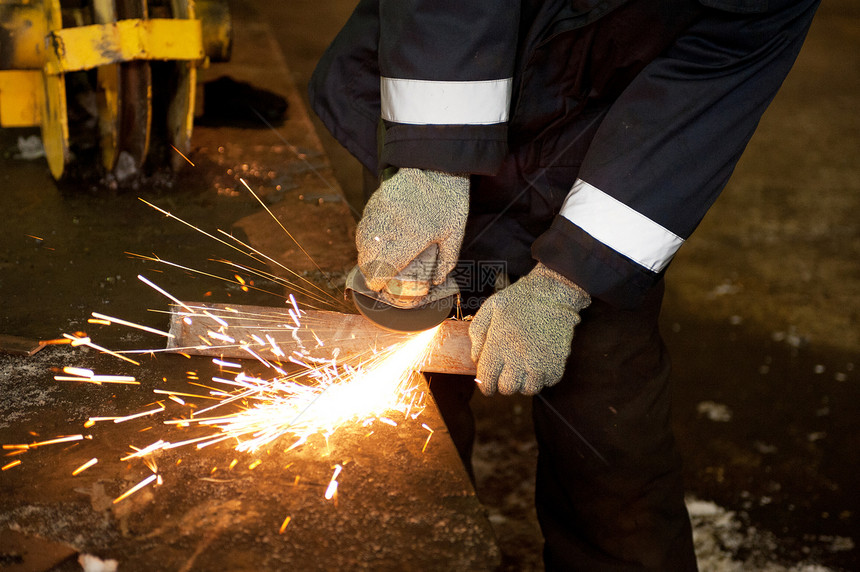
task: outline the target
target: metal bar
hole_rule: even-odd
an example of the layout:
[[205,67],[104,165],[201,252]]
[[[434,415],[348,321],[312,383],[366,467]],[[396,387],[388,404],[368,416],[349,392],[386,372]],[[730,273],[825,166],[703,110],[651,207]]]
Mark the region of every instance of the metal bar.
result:
[[69,28],[52,31],[48,37],[52,50],[45,67],[46,73],[57,74],[90,69],[109,64],[138,60],[196,60],[204,58],[200,20],[160,19],[130,19],[112,23]]
[[[298,348],[305,350],[312,359],[331,359],[336,356],[340,363],[349,363],[369,358],[374,352],[406,340],[410,335],[381,329],[361,315],[315,310],[302,310],[298,327],[287,309],[255,306],[209,304],[186,302],[185,306],[173,305],[171,311],[170,333],[173,337],[168,340],[167,348],[179,353],[235,358],[251,358],[248,349],[273,360],[279,360],[278,350],[288,355]],[[441,325],[437,343],[422,371],[427,372],[475,375],[475,366],[471,359],[471,344],[468,335],[468,322],[449,320]]]

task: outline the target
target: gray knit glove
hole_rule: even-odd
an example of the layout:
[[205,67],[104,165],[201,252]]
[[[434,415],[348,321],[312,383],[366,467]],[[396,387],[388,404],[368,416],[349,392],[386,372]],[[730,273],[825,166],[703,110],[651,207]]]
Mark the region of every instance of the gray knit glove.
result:
[[438,262],[432,277],[432,284],[439,285],[456,265],[464,233],[469,203],[469,177],[411,168],[401,168],[390,178],[384,181],[369,199],[356,231],[356,240],[359,267],[370,289],[380,292],[386,283],[433,243],[438,244]]
[[472,359],[477,365],[476,379],[483,394],[489,396],[497,391],[506,395],[518,392],[528,395],[535,395],[544,388],[556,384],[562,377],[570,350],[575,326],[581,321],[579,312],[590,304],[591,300],[587,293],[568,279],[539,263],[532,271],[505,289],[494,294],[486,300],[474,318],[469,329]]

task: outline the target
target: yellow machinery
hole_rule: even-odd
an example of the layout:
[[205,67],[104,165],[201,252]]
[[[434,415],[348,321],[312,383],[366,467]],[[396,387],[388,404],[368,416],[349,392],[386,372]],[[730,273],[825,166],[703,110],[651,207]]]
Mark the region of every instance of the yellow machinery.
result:
[[69,174],[73,165],[92,171],[92,166],[75,165],[83,159],[74,152],[77,143],[97,151],[102,169],[109,173],[120,169],[137,172],[146,164],[177,168],[189,150],[195,103],[196,69],[201,64],[229,59],[231,23],[225,0],[62,0],[12,0],[0,0],[0,127],[41,127],[42,139],[51,173],[58,180]]

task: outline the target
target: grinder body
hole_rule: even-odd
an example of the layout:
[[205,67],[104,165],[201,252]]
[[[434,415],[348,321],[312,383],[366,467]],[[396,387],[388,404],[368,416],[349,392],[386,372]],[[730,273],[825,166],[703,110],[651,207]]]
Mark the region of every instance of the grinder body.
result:
[[449,275],[443,283],[434,286],[432,279],[436,269],[438,254],[438,245],[432,243],[401,271],[390,278],[385,287],[379,291],[373,291],[368,287],[364,276],[358,266],[354,267],[347,277],[346,287],[360,313],[384,329],[402,332],[416,332],[428,329],[439,324],[453,313],[459,293],[459,289],[453,277]]

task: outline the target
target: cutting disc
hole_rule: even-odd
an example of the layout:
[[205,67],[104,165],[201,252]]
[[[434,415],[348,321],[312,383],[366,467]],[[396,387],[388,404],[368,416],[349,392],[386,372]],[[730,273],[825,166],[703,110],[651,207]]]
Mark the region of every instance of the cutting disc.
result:
[[417,332],[433,328],[452,315],[455,306],[458,291],[457,286],[440,289],[441,296],[429,296],[426,304],[406,309],[396,307],[376,297],[376,293],[369,289],[361,272],[355,267],[347,279],[347,287],[350,291],[353,300],[360,313],[382,328],[397,332]]

